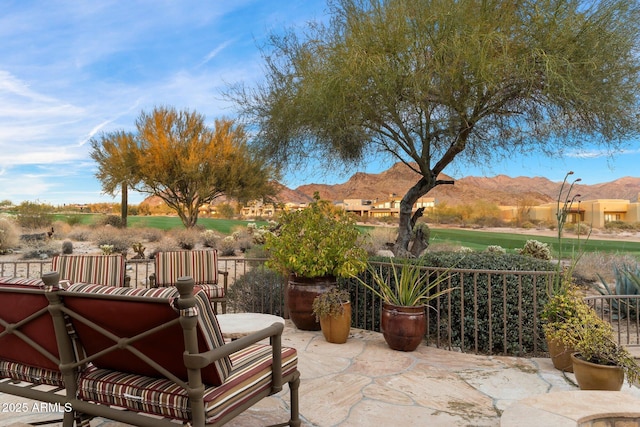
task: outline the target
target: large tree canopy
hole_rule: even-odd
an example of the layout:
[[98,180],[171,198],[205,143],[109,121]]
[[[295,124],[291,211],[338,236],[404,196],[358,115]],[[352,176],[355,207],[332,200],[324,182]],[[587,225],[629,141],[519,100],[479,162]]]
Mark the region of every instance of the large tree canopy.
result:
[[581,1],[564,0],[522,1],[492,0],[336,0],[330,3],[331,19],[328,24],[312,23],[301,37],[293,30],[272,37],[263,51],[266,65],[266,79],[254,88],[237,87],[228,93],[260,131],[258,141],[264,153],[283,165],[319,152],[324,158],[349,164],[364,159],[373,152],[386,153],[419,172],[423,176],[402,198],[396,251],[410,249],[412,207],[415,201],[441,182],[436,178],[452,161],[487,162],[521,149],[560,154],[567,148],[575,149],[587,143],[614,149],[639,133],[638,103],[639,75],[638,41],[640,18],[637,1],[623,0]]
[[216,120],[213,129],[206,127],[203,115],[193,112],[176,110],[172,108],[156,108],[150,113],[142,112],[136,123],[137,135],[129,135],[127,144],[121,143],[126,139],[118,133],[108,135],[92,142],[93,149],[92,157],[100,162],[98,177],[102,182],[105,191],[114,191],[115,184],[125,180],[133,189],[159,197],[177,213],[187,228],[196,225],[200,207],[223,195],[244,202],[254,199],[269,197],[276,192],[272,184],[275,177],[273,170],[249,146],[244,128],[229,120]]

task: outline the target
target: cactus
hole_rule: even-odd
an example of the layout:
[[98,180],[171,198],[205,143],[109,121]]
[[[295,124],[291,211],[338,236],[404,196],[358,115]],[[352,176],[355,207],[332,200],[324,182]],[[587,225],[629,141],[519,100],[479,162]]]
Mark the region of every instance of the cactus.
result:
[[[615,288],[609,285],[601,275],[598,276],[601,282],[599,286],[594,287],[603,295],[615,295],[619,296],[630,295],[640,295],[640,265],[632,266],[628,264],[623,264],[620,266],[614,266],[615,284]],[[634,316],[638,308],[638,300],[611,299],[610,302],[614,320],[618,320],[618,313],[625,317],[627,313]]]

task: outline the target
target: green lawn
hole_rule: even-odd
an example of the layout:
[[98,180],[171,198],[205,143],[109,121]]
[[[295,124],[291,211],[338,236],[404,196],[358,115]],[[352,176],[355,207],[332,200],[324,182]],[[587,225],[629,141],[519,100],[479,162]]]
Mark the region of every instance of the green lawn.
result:
[[[557,238],[542,236],[495,232],[485,232],[466,229],[441,229],[431,228],[430,244],[446,243],[468,247],[480,251],[484,250],[488,245],[498,245],[510,251],[522,248],[528,239],[534,239],[550,245],[553,251],[557,254]],[[565,238],[563,240],[563,253],[569,257],[572,251],[579,243],[586,252],[602,252],[625,253],[640,257],[640,242],[613,240],[599,240],[589,239],[585,244],[585,239]],[[178,217],[170,216],[130,216],[128,220],[129,227],[147,227],[167,230],[184,227]],[[246,226],[250,221],[223,219],[199,218],[198,225],[207,229],[215,230],[222,234],[230,234],[235,230]],[[95,214],[78,214],[80,224],[89,225],[94,223],[103,215]],[[56,220],[65,220],[66,215],[55,215]],[[362,231],[371,230],[372,226],[361,226]],[[258,222],[258,225],[265,225],[267,222]]]
[[[431,229],[430,243],[434,244],[444,242],[469,247],[475,250],[483,250],[490,245],[497,245],[509,250],[521,249],[527,240],[532,239],[549,244],[554,252],[557,253],[558,247],[557,238],[553,237],[494,232],[485,232],[462,229]],[[600,240],[590,239],[585,242],[585,238],[580,239],[563,237],[563,251],[565,256],[570,256],[572,250],[580,245],[585,252],[614,252],[627,253],[636,256],[640,256],[640,242],[612,240]]]

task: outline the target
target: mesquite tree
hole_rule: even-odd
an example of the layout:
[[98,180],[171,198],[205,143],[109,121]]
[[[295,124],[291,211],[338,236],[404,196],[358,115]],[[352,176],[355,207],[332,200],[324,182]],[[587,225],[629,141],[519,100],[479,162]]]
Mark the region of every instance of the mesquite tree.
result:
[[204,116],[192,111],[179,111],[173,108],[159,107],[148,113],[142,112],[136,122],[137,134],[111,133],[92,141],[92,157],[98,162],[99,172],[97,176],[102,181],[105,191],[113,191],[115,184],[125,182],[134,190],[159,197],[177,213],[187,229],[196,225],[200,207],[223,195],[243,203],[255,199],[268,198],[276,193],[273,183],[276,177],[273,168],[249,146],[247,136],[243,126],[237,124],[232,120],[216,120],[213,128],[206,126]]
[[330,22],[309,24],[301,36],[295,29],[272,35],[263,50],[266,72],[265,80],[252,87],[236,86],[226,94],[238,104],[241,113],[258,128],[258,142],[265,154],[286,166],[316,153],[326,160],[351,165],[377,152],[402,161],[423,177],[401,199],[398,237],[395,245],[396,253],[409,250],[412,233],[412,207],[416,201],[442,182],[438,177],[452,162],[484,162],[522,150],[561,154],[563,149],[594,145],[613,150],[640,133],[638,114],[639,76],[638,40],[640,17],[637,1],[512,0],[337,0],[330,2]]

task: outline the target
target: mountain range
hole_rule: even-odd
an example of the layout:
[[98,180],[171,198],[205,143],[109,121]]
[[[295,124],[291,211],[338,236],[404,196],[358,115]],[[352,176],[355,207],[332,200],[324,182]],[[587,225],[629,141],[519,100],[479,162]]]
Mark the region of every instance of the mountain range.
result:
[[[438,203],[444,202],[450,205],[471,204],[480,200],[499,205],[515,205],[524,201],[531,205],[537,205],[556,201],[562,183],[552,181],[543,177],[510,177],[502,174],[492,177],[466,177],[454,180],[454,185],[439,185],[424,197],[434,197]],[[347,199],[385,200],[402,198],[409,188],[422,177],[403,163],[397,163],[389,169],[378,174],[358,172],[344,183],[332,185],[322,184],[306,184],[293,189],[282,186],[277,198],[282,202],[303,203],[311,201],[314,193],[318,192],[321,198],[338,202]],[[580,194],[579,200],[606,199],[621,199],[637,202],[640,191],[640,178],[632,177],[623,177],[607,183],[588,185],[576,183],[571,194]],[[439,179],[451,180],[452,178],[442,174]]]

